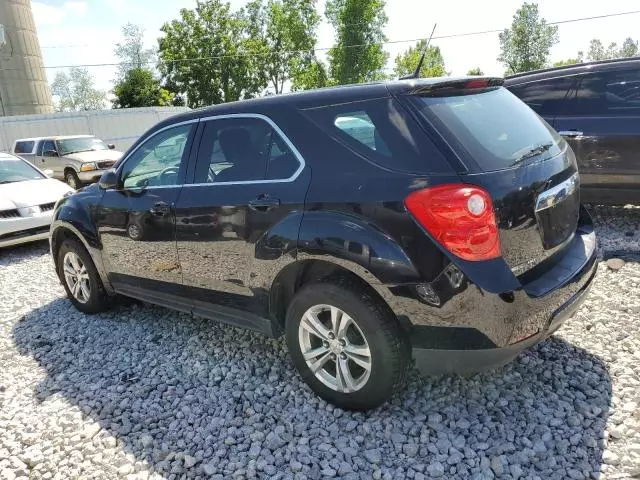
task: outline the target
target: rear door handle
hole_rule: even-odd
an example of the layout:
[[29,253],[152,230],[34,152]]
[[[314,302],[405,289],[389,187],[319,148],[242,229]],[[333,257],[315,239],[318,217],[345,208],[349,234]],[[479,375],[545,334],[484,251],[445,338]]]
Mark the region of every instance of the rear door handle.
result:
[[271,198],[259,198],[249,202],[249,208],[252,210],[262,212],[267,212],[279,206],[280,204],[280,200]]
[[582,131],[572,130],[566,130],[558,132],[561,136],[566,137],[572,137],[572,138],[584,136]]
[[167,203],[163,202],[155,202],[150,210],[150,213],[156,216],[166,216],[170,211],[170,207]]

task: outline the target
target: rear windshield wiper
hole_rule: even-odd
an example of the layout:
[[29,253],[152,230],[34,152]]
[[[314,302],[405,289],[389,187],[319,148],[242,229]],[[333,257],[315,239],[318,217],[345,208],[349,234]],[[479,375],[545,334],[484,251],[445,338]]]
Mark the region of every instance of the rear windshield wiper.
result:
[[516,165],[527,159],[537,156],[549,150],[554,144],[550,141],[549,143],[543,144],[530,149],[524,153],[516,160],[512,164],[512,166]]

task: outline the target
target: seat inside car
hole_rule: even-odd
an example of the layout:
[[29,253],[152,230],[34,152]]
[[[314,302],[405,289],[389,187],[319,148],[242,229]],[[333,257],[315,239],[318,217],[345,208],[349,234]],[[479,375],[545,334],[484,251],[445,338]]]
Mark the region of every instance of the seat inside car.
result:
[[226,160],[233,165],[219,173],[216,177],[216,182],[227,182],[241,180],[260,180],[264,178],[264,163],[260,161],[260,156],[254,147],[249,130],[245,128],[236,127],[223,130],[219,133],[219,144]]

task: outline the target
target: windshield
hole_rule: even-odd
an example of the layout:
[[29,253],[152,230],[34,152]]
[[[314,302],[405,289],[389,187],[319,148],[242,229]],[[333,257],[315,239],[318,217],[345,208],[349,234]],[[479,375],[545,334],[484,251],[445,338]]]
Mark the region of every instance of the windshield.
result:
[[552,128],[525,104],[503,87],[481,93],[448,97],[418,97],[418,104],[420,111],[442,134],[457,152],[472,159],[483,171],[493,171],[527,163],[541,161],[555,156],[561,152],[562,139]]
[[59,140],[57,141],[58,149],[60,155],[65,155],[77,152],[90,151],[97,151],[108,150],[107,145],[100,139],[93,137],[82,137],[78,138],[72,138]]
[[26,162],[20,159],[11,157],[0,157],[0,184],[5,184],[24,181],[42,179],[47,178]]

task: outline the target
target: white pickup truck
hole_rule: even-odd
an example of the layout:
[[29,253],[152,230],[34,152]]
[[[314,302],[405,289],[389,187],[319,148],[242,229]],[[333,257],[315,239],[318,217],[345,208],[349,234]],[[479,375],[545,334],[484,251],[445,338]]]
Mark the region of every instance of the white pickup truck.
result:
[[122,152],[114,150],[114,145],[108,145],[98,138],[90,135],[78,135],[74,136],[57,136],[19,139],[14,142],[11,152],[25,159],[41,170],[51,170],[55,178],[65,181],[70,186],[75,189],[87,184],[97,182],[104,171],[112,167],[122,156]]

